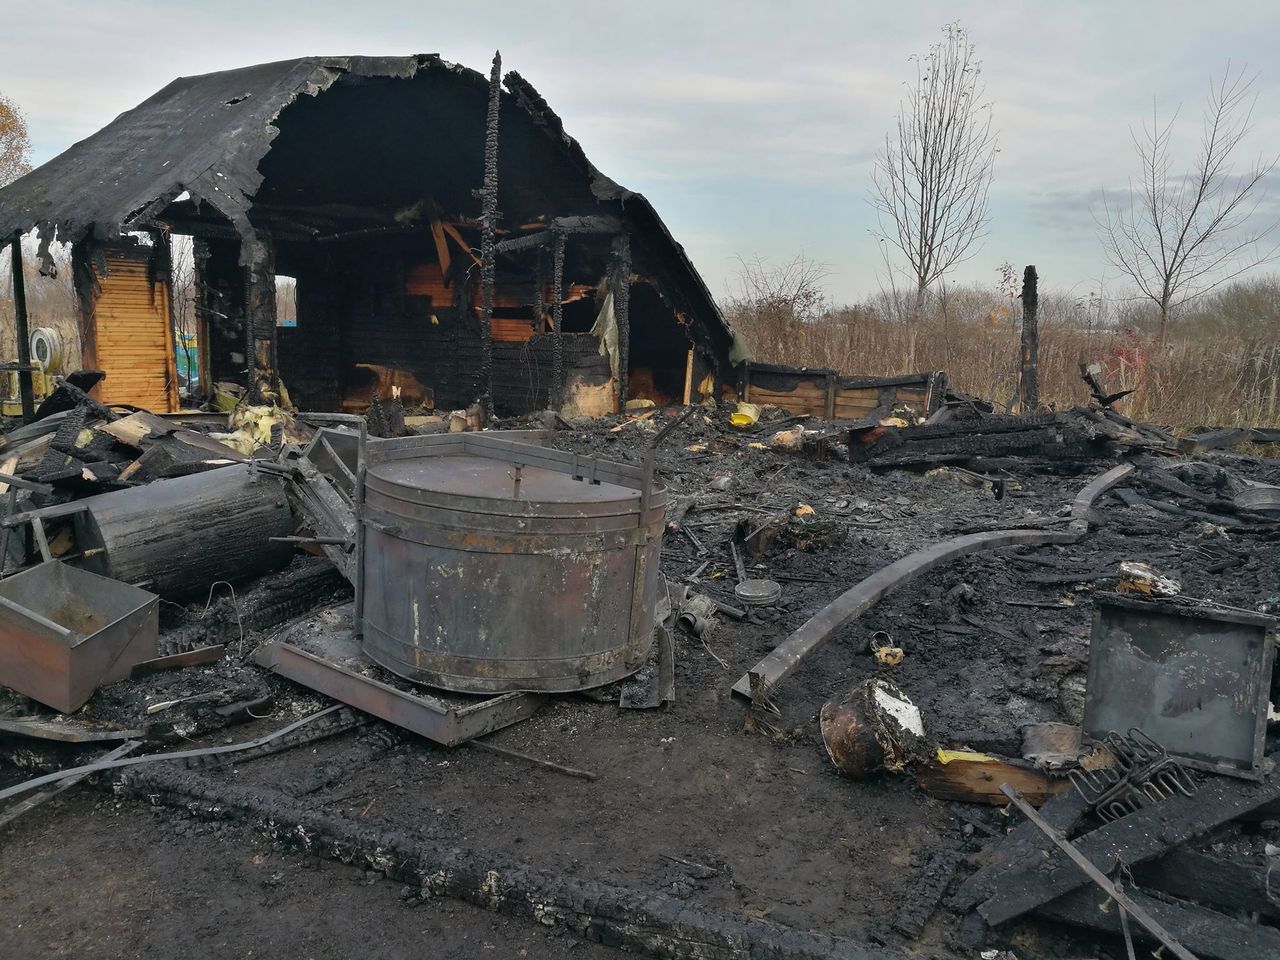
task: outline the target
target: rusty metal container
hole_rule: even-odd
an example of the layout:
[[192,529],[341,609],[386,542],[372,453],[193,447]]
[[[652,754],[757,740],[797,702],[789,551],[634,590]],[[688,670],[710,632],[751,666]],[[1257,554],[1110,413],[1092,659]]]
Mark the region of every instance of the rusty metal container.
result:
[[362,635],[364,653],[390,671],[412,680],[463,693],[575,691],[609,683],[636,671],[645,660],[652,642],[666,492],[659,487],[643,497],[637,471],[519,443],[502,443],[470,437],[417,449],[431,454],[403,458],[415,448],[399,447],[402,458],[382,461],[371,454],[363,485]]
[[142,589],[51,560],[0,581],[0,683],[61,712],[70,713],[82,706],[99,686],[127,677],[134,664],[156,656],[158,643],[158,597]]

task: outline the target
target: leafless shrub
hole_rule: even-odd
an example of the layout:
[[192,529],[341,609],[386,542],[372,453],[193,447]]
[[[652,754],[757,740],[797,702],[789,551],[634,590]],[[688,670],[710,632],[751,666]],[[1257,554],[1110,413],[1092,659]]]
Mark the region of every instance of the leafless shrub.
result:
[[1221,79],[1210,83],[1198,151],[1188,172],[1183,172],[1173,152],[1173,132],[1178,113],[1162,124],[1158,111],[1133,139],[1140,170],[1139,178],[1130,181],[1127,196],[1112,199],[1104,196],[1101,212],[1096,214],[1100,238],[1110,261],[1158,311],[1160,342],[1166,341],[1170,320],[1179,308],[1216,287],[1275,257],[1278,247],[1262,245],[1277,227],[1275,221],[1256,226],[1256,215],[1265,195],[1265,178],[1276,169],[1277,158],[1257,158],[1241,172],[1234,168],[1252,124],[1254,77],[1228,67]]

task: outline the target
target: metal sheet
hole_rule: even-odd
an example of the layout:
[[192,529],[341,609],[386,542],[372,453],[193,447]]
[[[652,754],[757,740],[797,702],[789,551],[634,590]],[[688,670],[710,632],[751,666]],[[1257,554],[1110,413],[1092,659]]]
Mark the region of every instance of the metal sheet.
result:
[[1153,603],[1108,596],[1096,599],[1083,725],[1085,735],[1098,741],[1112,731],[1124,732],[1136,727],[1155,739],[1172,755],[1203,769],[1252,778],[1264,776],[1263,756],[1268,697],[1274,658],[1274,619],[1253,614],[1219,611],[1173,603]]
[[268,669],[360,710],[446,746],[453,746],[529,718],[546,699],[539,695],[511,693],[482,700],[452,700],[398,689],[352,667],[365,662],[356,640],[343,629],[310,637],[305,648],[298,644],[282,641],[265,644],[256,653],[257,662]]

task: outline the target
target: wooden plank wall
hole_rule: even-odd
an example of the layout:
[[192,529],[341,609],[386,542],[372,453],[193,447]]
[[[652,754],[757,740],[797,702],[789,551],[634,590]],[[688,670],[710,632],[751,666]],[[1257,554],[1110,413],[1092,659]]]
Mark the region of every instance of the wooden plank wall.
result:
[[91,311],[95,330],[95,357],[85,357],[85,363],[107,372],[106,378],[97,388],[98,398],[105,404],[129,404],[157,412],[176,412],[179,408],[176,363],[170,318],[167,282],[151,283],[148,276],[149,248],[141,247],[134,249],[113,249],[106,254],[106,276],[95,262],[93,270],[98,284]]
[[829,419],[863,419],[877,409],[897,404],[905,404],[923,416],[931,413],[941,402],[943,379],[941,373],[924,373],[887,378],[846,377],[833,370],[747,364],[740,383],[741,399],[757,404],[778,406],[793,415],[806,415]]

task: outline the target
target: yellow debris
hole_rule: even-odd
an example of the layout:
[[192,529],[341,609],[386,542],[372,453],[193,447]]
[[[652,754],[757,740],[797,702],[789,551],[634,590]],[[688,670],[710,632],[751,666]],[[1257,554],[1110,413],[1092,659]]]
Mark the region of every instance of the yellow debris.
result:
[[735,411],[730,416],[730,424],[735,427],[742,428],[752,426],[758,422],[761,412],[759,405],[746,402],[739,402]]
[[982,753],[964,750],[951,750],[938,748],[936,754],[939,763],[946,764],[955,761],[986,763],[996,762],[995,758]]
[[894,646],[878,647],[874,652],[874,656],[877,662],[884,666],[896,666],[900,664],[904,657],[904,652],[902,648]]

